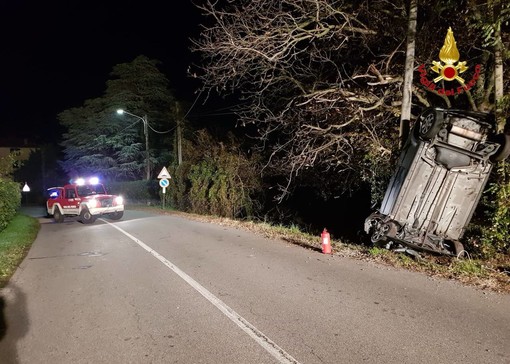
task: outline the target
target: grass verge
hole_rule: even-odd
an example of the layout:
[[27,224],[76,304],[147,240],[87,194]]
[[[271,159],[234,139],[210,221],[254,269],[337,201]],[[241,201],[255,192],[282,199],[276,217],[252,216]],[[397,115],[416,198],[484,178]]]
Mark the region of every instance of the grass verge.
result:
[[26,255],[36,237],[40,227],[40,225],[37,219],[25,215],[17,214],[6,228],[0,232],[0,288],[4,287]]

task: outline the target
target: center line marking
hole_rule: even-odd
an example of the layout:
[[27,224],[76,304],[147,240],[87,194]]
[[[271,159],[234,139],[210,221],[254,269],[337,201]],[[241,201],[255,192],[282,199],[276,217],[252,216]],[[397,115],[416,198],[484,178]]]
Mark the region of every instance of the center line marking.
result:
[[226,316],[237,325],[270,354],[281,363],[286,363],[299,364],[299,362],[275,343],[268,337],[240,315],[183,271],[163,256],[137,238],[127,232],[116,225],[103,219],[99,219],[113,227],[131,239],[161,262],[179,276],[215,306]]

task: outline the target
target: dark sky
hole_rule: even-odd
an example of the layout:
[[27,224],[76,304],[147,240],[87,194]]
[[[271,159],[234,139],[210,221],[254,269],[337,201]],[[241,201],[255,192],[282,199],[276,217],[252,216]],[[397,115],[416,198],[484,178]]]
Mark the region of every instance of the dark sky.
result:
[[0,1],[1,74],[0,79],[0,139],[16,134],[23,136],[30,134],[42,135],[48,130],[53,130],[56,124],[56,116],[59,112],[82,104],[84,100],[100,96],[105,89],[105,84],[114,65],[131,61],[140,54],[162,61],[160,69],[170,80],[170,85],[179,99],[193,101],[196,82],[185,75],[191,60],[189,37],[196,37],[199,31],[199,23],[204,20],[190,0],[159,1],[77,0],[20,0],[8,1]]

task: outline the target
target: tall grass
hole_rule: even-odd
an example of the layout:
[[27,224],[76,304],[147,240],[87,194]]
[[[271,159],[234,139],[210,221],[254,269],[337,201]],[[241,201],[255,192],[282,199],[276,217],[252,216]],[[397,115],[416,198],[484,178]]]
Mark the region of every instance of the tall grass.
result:
[[36,237],[40,227],[38,220],[32,217],[17,214],[5,229],[0,232],[0,288],[5,286],[7,282],[13,274],[26,255]]

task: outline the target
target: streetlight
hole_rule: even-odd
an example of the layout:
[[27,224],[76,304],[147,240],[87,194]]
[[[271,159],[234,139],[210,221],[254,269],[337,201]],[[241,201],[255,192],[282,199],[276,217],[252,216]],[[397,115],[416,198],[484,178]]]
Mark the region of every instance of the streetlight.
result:
[[142,117],[139,116],[131,113],[122,109],[118,109],[116,113],[120,115],[127,114],[136,118],[137,118],[143,122],[144,126],[145,143],[146,155],[146,180],[150,180],[150,159],[149,146],[148,127],[148,123],[147,114]]
[[28,205],[28,192],[30,192],[30,188],[27,183],[26,181],[22,189],[22,193],[23,191],[25,195],[25,204]]

